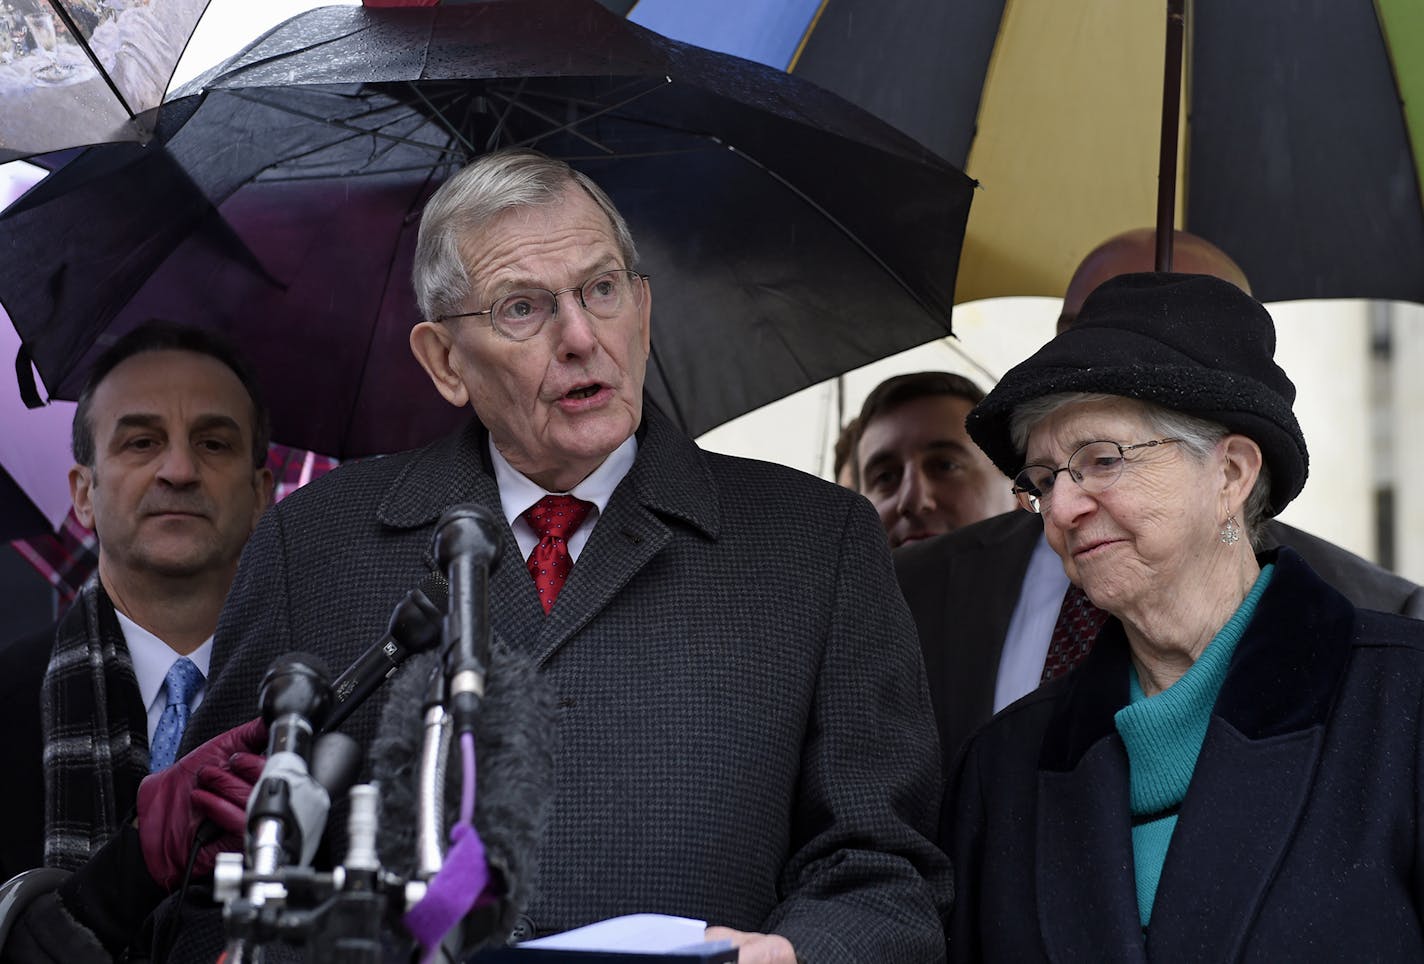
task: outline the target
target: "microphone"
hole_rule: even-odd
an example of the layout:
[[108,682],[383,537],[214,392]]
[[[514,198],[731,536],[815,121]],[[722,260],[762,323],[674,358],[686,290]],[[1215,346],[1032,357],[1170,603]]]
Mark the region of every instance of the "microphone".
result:
[[410,591],[393,610],[385,636],[376,642],[332,683],[334,703],[319,729],[323,733],[337,729],[410,655],[436,648],[441,640],[441,626],[448,597],[447,582],[441,573],[433,572],[415,589]]
[[488,510],[478,504],[461,504],[448,508],[437,523],[433,539],[434,555],[449,580],[449,610],[446,615],[444,629],[445,674],[448,684],[448,704],[456,734],[473,733],[477,729],[481,701],[483,697],[490,642],[488,614],[488,575],[499,554],[499,527]]
[[[476,738],[478,787],[474,824],[484,844],[486,856],[500,886],[496,902],[473,909],[463,918],[461,954],[505,944],[531,899],[537,867],[537,846],[553,785],[555,709],[553,691],[529,659],[513,652],[497,636],[490,647],[487,686]],[[379,788],[381,817],[378,845],[382,865],[404,876],[415,876],[419,862],[417,777],[426,727],[422,712],[431,680],[444,673],[438,653],[429,652],[412,656],[392,678],[371,752],[372,774]],[[459,808],[460,768],[457,749],[445,770],[444,811],[452,822]]]
[[267,762],[247,806],[249,843],[253,869],[259,874],[273,874],[285,861],[307,865],[313,857],[323,831],[330,800],[327,791],[310,774],[308,764],[311,757],[315,731],[323,721],[332,695],[325,666],[319,658],[306,653],[293,653],[275,660],[262,680],[259,692],[260,711],[269,728]]

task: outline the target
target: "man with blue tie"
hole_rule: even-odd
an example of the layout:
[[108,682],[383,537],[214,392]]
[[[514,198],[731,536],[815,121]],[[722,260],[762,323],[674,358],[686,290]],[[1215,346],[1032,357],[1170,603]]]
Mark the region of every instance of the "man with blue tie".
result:
[[[12,745],[4,754],[21,776],[3,802],[4,845],[0,879],[37,865],[77,872],[132,823],[142,780],[173,765],[187,720],[203,699],[213,634],[243,546],[272,497],[273,478],[266,466],[268,418],[253,377],[234,351],[210,332],[151,322],[115,342],[94,364],[74,416],[69,484],[77,518],[98,537],[98,567],[52,635],[18,641],[0,655],[9,671],[0,692],[0,716]],[[145,853],[150,877],[162,887],[152,855]]]

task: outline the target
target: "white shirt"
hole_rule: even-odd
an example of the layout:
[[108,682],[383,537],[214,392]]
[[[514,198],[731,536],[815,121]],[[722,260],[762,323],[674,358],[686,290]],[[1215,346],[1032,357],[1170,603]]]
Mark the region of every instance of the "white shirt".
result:
[[593,508],[566,542],[571,559],[575,561],[588,540],[597,520],[605,510],[613,492],[631,468],[636,457],[637,445],[635,436],[630,435],[599,467],[567,493],[550,493],[517,471],[502,455],[491,440],[489,444],[489,451],[503,510],[524,559],[528,559],[538,544],[539,538],[523,514],[545,496],[552,494],[568,494],[593,504]]
[[[132,660],[142,702],[146,708],[148,741],[152,744],[157,725],[167,704],[166,677],[172,665],[180,656],[159,638],[116,610],[119,622]],[[189,701],[190,709],[196,709],[203,701],[210,664],[213,639],[211,635],[188,657],[202,674],[203,680]]]
[[995,713],[1038,687],[1054,629],[1069,583],[1060,558],[1049,545],[1045,536],[1041,533],[1032,554],[1007,631],[996,677],[993,709]]

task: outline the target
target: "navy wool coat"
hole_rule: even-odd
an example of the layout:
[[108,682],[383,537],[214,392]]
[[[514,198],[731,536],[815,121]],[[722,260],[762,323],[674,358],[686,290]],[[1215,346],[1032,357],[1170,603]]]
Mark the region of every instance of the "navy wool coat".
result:
[[[546,618],[502,512],[488,461],[487,435],[479,424],[422,450],[344,466],[272,508],[248,545],[214,643],[214,682],[184,740],[187,747],[255,715],[258,682],[271,659],[294,648],[313,652],[339,671],[380,635],[396,602],[432,570],[431,537],[436,519],[452,503],[481,502],[500,520],[503,559],[490,578],[493,632],[535,664],[558,697],[556,779],[525,931],[555,932],[617,914],[650,911],[692,916],[741,929],[784,933],[808,962],[928,961],[941,960],[950,882],[947,862],[932,842],[942,789],[937,740],[913,624],[897,587],[883,533],[868,502],[842,489],[783,467],[703,452],[647,405],[636,460],[600,516],[551,614]],[[367,705],[342,728],[369,742],[379,707]]]
[[951,783],[943,830],[955,865],[956,901],[949,930],[950,958],[957,961],[1417,961],[1423,959],[1421,818],[1424,803],[1424,622],[1355,609],[1287,547],[1265,553],[1278,567],[1229,665],[1166,858],[1148,932],[1140,928],[1134,886],[1127,756],[1112,717],[1128,700],[1129,653],[1121,625],[1111,619],[1082,667],[1008,707],[970,739]]

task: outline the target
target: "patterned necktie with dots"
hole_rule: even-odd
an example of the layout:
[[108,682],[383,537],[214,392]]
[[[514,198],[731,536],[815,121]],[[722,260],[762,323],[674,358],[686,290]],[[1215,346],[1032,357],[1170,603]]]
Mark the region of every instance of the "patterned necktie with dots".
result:
[[167,702],[158,722],[150,750],[150,772],[157,772],[169,766],[175,761],[179,745],[191,713],[189,702],[204,678],[195,664],[186,657],[179,657],[172,664],[166,676]]
[[573,563],[566,541],[585,519],[593,504],[568,495],[546,495],[523,514],[539,538],[539,542],[529,557],[527,567],[533,579],[545,612],[549,613],[571,570]]
[[1051,639],[1040,682],[1045,682],[1069,672],[1087,655],[1107,618],[1107,613],[1093,605],[1080,587],[1070,584],[1064,598]]

